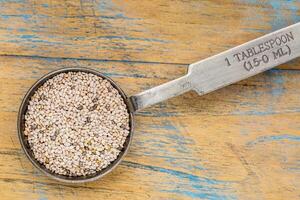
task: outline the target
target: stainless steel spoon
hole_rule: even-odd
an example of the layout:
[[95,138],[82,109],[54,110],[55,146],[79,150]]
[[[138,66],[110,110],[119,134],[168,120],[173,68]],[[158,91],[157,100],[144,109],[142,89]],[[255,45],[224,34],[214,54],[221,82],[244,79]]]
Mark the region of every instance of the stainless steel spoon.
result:
[[[25,96],[20,107],[18,118],[18,134],[21,145],[25,153],[31,162],[40,170],[50,177],[60,181],[72,183],[78,183],[92,181],[102,177],[114,169],[118,165],[125,155],[128,150],[132,139],[134,119],[133,118],[135,112],[146,107],[165,100],[179,95],[191,90],[195,90],[200,95],[202,95],[262,72],[289,61],[300,56],[300,22],[291,26],[282,29],[236,47],[219,54],[189,65],[188,72],[185,76],[137,94],[128,98],[122,90],[113,80],[97,71],[84,68],[67,68],[54,71],[46,75],[36,82],[29,90]],[[124,147],[116,160],[106,168],[92,175],[86,176],[71,177],[57,174],[50,171],[43,165],[36,160],[30,148],[26,137],[23,133],[24,129],[24,116],[27,110],[28,103],[31,97],[40,86],[49,79],[60,73],[68,72],[69,71],[81,71],[95,74],[104,78],[111,82],[114,87],[118,90],[126,103],[130,117],[130,133],[126,140]]]

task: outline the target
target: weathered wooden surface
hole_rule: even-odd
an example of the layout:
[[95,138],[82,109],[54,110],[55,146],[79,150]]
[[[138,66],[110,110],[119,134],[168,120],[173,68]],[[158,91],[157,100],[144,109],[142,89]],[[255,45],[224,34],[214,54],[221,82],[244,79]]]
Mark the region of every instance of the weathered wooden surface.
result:
[[185,73],[187,64],[209,56],[269,32],[300,21],[299,13],[300,5],[298,1],[257,0],[165,1],[111,1],[107,0],[71,1],[0,0],[0,189],[1,199],[193,199],[300,199],[300,114],[300,63],[299,59],[278,68],[207,95],[200,97],[191,92],[141,111],[137,113],[135,134],[132,147],[124,162],[113,172],[101,180],[87,184],[71,185],[62,184],[49,179],[33,168],[21,150],[17,137],[16,120],[19,105],[24,94],[33,83],[44,74],[52,70],[69,66],[80,66],[93,68],[103,72],[117,81],[129,95],[181,76]]

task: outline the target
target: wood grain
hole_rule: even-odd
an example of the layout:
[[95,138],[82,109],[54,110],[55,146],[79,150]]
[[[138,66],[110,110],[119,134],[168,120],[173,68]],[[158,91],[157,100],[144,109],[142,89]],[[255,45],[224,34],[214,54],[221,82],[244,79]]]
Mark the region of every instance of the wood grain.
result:
[[213,200],[226,199],[271,199],[300,199],[300,124],[300,66],[299,59],[280,67],[201,97],[192,92],[177,97],[143,110],[136,114],[136,128],[131,149],[125,159],[117,169],[103,179],[90,183],[74,185],[62,184],[48,178],[33,168],[21,150],[17,136],[16,121],[19,105],[25,93],[36,80],[46,73],[59,68],[79,66],[92,68],[100,71],[113,78],[129,96],[181,76],[186,72],[187,64],[209,56],[269,32],[299,21],[299,11],[300,6],[298,1],[215,0],[195,1],[141,1],[53,0],[0,0],[0,187],[1,199],[71,199],[209,199]]
[[201,97],[191,93],[167,101],[137,113],[136,121],[137,125],[132,147],[124,162],[113,172],[102,180],[91,183],[75,186],[60,184],[45,177],[34,169],[21,152],[16,133],[16,116],[20,102],[26,91],[34,81],[47,72],[63,67],[74,66],[90,67],[99,70],[112,77],[118,84],[122,85],[126,93],[131,94],[174,78],[185,72],[185,67],[180,65],[162,64],[146,64],[142,66],[138,63],[103,62],[82,60],[27,58],[1,56],[0,60],[1,110],[0,160],[1,166],[0,187],[6,198],[23,198],[23,195],[29,195],[28,198],[42,198],[56,199],[104,197],[110,199],[188,199],[192,198],[209,199],[237,198],[246,199],[296,199],[299,194],[299,162],[300,148],[299,143],[300,135],[299,116],[300,72],[287,70],[274,70],[226,88],[214,93]]
[[[251,0],[230,0],[182,1],[178,0],[172,1],[165,1],[157,0],[153,1],[141,0],[126,1],[74,0],[66,0],[62,1],[48,0],[39,1],[31,0],[24,0],[10,1],[0,1],[0,34],[1,54],[16,55],[30,55],[50,57],[87,58],[92,59],[126,61],[155,62],[189,64],[223,51],[267,33],[300,21],[298,9],[300,2],[290,1],[265,0],[261,1]],[[295,64],[287,66],[293,68]]]

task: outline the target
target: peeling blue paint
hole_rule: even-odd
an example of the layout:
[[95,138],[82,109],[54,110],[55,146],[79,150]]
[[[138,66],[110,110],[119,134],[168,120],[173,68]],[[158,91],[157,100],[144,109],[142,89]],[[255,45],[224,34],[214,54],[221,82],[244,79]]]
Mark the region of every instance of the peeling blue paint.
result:
[[[32,43],[42,43],[50,45],[55,45],[53,44],[66,46],[71,45],[69,46],[73,45],[71,43],[67,43],[63,41],[54,41],[44,40],[39,38],[38,35],[26,34],[22,35],[15,35],[15,38],[17,39],[11,40],[7,40],[7,42],[16,43],[24,42],[24,41],[28,42],[32,42],[31,45],[32,48],[38,47]],[[33,57],[35,57],[34,55]]]
[[[264,87],[268,89],[267,91],[269,94],[268,104],[263,108],[257,109],[257,103],[255,102],[255,98],[259,99],[266,91],[257,90],[256,88],[251,89],[252,96],[248,102],[247,101],[249,93],[245,93],[245,102],[236,102],[240,106],[230,114],[235,115],[252,115],[261,116],[278,114],[283,113],[296,113],[300,112],[300,107],[288,107],[283,110],[279,110],[275,109],[278,101],[279,101],[283,98],[286,91],[285,84],[287,74],[293,74],[300,73],[300,70],[287,70],[275,69],[271,69],[271,70],[264,72],[266,78],[262,79],[261,83]],[[254,108],[253,109],[244,111],[239,109],[245,106]],[[239,94],[243,96],[243,93]]]
[[[63,60],[83,61],[96,62],[104,63],[111,62],[133,64],[138,64],[136,63],[143,64],[151,64],[155,65],[156,64],[160,64],[173,65],[173,67],[182,66],[186,67],[187,64],[179,63],[172,63],[148,61],[144,61],[134,60],[134,61],[122,59],[121,60],[105,59],[96,59],[81,57],[82,58],[63,57],[49,57],[37,55],[6,55],[4,56],[21,57],[27,57],[33,59],[44,59],[50,62],[57,62]],[[153,112],[143,111],[138,112],[141,113],[145,113],[145,115],[150,114]],[[162,116],[172,116],[170,115],[164,115],[162,112]],[[13,40],[16,42],[18,42],[18,40]],[[149,87],[151,86],[147,86],[147,90]],[[73,45],[71,44],[66,44],[69,45]]]
[[173,190],[160,190],[163,192],[169,192],[173,193],[180,194],[190,197],[194,199],[198,199],[215,200],[233,200],[237,199],[234,195],[230,195],[214,194],[207,192],[196,191],[196,192],[191,191],[187,191],[180,189],[175,189]]
[[27,30],[24,28],[18,28],[17,31],[20,32],[25,32]]
[[24,3],[27,1],[25,0],[0,0],[0,3]]
[[257,138],[253,141],[248,142],[246,145],[248,146],[252,146],[262,143],[277,141],[283,141],[287,140],[296,142],[300,142],[300,136],[294,135],[285,134],[283,135],[279,135],[265,136],[259,137]]
[[[268,0],[269,4],[271,5],[275,12],[274,14],[274,18],[271,23],[272,27],[273,30],[277,30],[286,26],[290,24],[291,23],[295,23],[300,21],[300,17],[297,13],[298,11],[298,7],[294,4],[298,1],[292,0],[281,1],[277,0]],[[288,18],[287,17],[283,15],[283,9],[286,9],[290,11]]]
[[237,115],[252,116],[252,115],[255,116],[262,116],[278,114],[287,113],[296,113],[300,112],[300,108],[293,108],[293,109],[281,111],[273,111],[269,109],[267,109],[263,111],[254,110],[246,111],[236,111],[232,112],[232,115]]
[[37,17],[38,18],[49,18],[50,16],[42,14],[38,14],[34,15],[26,14],[14,15],[12,14],[8,15],[4,15],[0,14],[0,18],[8,19],[11,18],[23,18],[24,21],[30,21],[33,16]]
[[127,74],[117,73],[107,72],[103,72],[104,75],[111,77],[126,77],[141,78],[146,78],[148,77],[142,74]]
[[96,38],[105,39],[119,39],[130,40],[145,41],[153,42],[168,43],[167,41],[159,39],[153,38],[139,38],[127,36],[114,36],[110,35],[108,36],[99,36]]
[[275,0],[269,0],[269,4],[271,5],[274,10],[274,14],[273,18],[271,22],[272,30],[277,30],[284,27],[286,23],[285,20],[284,15],[282,13],[282,9],[283,3],[281,1]]
[[175,116],[178,114],[175,112],[156,112],[144,111],[140,111],[136,113],[136,116],[142,116],[157,117],[168,117]]
[[[172,125],[170,121],[165,120],[162,122],[162,126],[156,125],[150,125],[150,127],[157,129],[164,129],[172,131],[176,131],[174,132],[179,133],[179,130],[173,125]],[[178,139],[178,137],[177,137],[173,139]]]
[[[239,0],[244,3],[260,5],[265,4],[269,5],[272,10],[273,10],[270,23],[273,32],[274,31],[280,29],[294,23],[296,23],[300,21],[300,17],[298,13],[299,8],[298,8],[296,4],[297,0],[269,0],[265,1],[253,0]],[[264,32],[265,31],[252,29],[248,31]],[[255,19],[259,24],[260,20],[256,20],[258,18],[264,17],[262,16],[256,16]],[[250,17],[245,20],[253,20],[253,16]],[[288,11],[287,15],[283,14],[287,12],[284,11]]]
[[20,15],[0,15],[1,18],[3,18],[7,19],[13,17],[19,17],[24,19],[25,20],[29,20],[32,16],[28,14],[24,14]]
[[265,71],[265,75],[267,75],[270,80],[271,83],[270,88],[270,92],[274,97],[278,97],[284,94],[285,90],[284,85],[285,79],[284,81],[284,76],[281,71],[275,70]]
[[285,90],[284,85],[284,78],[282,73],[279,72],[281,71],[267,71],[265,73],[270,81],[268,86],[270,89],[270,93],[272,96],[272,101],[270,101],[266,108],[268,112],[272,112],[276,109],[273,108],[276,107],[277,103],[280,99],[280,97],[284,94]]
[[192,139],[182,135],[182,131],[178,130],[171,122],[167,120],[163,120],[159,125],[148,125],[151,130],[142,132],[143,136],[144,134],[143,140],[137,141],[133,146],[137,145],[138,146],[143,146],[146,142],[152,148],[143,150],[140,155],[143,156],[148,156],[152,158],[157,158],[162,159],[170,166],[176,167],[178,169],[182,169],[190,171],[196,171],[205,169],[201,164],[201,158],[196,159],[192,159],[190,155],[194,154],[195,150],[191,146],[196,143]]
[[39,38],[35,35],[21,35],[20,38],[24,39],[28,39]]
[[142,20],[142,18],[134,18],[128,17],[121,13],[118,14],[109,16],[103,15],[98,16],[103,19],[118,19],[133,20]]
[[7,15],[0,15],[0,18],[5,19],[9,19],[11,17]]
[[146,170],[162,173],[173,177],[178,179],[178,181],[174,181],[174,179],[170,180],[170,184],[167,185],[168,188],[171,187],[171,189],[166,189],[160,188],[160,191],[168,193],[172,193],[200,199],[218,200],[223,199],[237,199],[232,193],[231,188],[231,184],[234,182],[216,180],[197,176],[192,174],[190,174],[175,170],[163,168],[155,166],[145,165],[128,161],[123,161],[122,164],[128,167],[136,168]]
[[[37,182],[35,182],[33,186],[35,189],[35,191],[38,195],[38,200],[48,200],[46,192],[46,189],[44,188],[48,187],[43,183]],[[39,177],[43,175],[36,169],[35,168],[33,172],[34,176]]]
[[50,7],[49,6],[49,4],[45,3],[44,3],[40,5],[43,7],[46,8]]
[[102,12],[112,11],[116,11],[118,8],[111,0],[102,0],[104,1],[99,1],[98,6],[99,11]]
[[255,32],[264,33],[268,33],[269,31],[263,29],[253,28],[244,28],[242,29],[248,32]]
[[77,40],[75,41],[80,40],[85,40],[87,38],[83,36],[76,36],[71,39],[73,40]]

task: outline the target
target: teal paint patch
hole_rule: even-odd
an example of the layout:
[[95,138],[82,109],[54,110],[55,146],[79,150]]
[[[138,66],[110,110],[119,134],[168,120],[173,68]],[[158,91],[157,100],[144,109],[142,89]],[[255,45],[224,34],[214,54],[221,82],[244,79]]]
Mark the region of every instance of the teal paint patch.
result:
[[300,136],[285,134],[284,135],[280,135],[266,136],[259,137],[253,141],[248,142],[246,145],[250,147],[251,147],[258,144],[271,142],[288,141],[300,142]]

